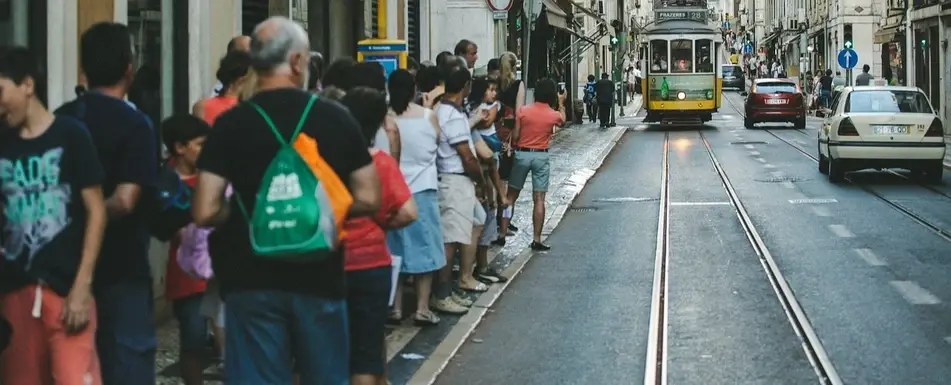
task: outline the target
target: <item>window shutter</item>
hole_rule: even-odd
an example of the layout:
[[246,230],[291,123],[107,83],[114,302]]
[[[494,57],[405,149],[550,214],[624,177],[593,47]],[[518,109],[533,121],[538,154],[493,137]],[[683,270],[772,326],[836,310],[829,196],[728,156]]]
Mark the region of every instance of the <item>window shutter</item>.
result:
[[407,40],[409,52],[409,56],[418,62],[420,62],[420,47],[421,43],[420,38],[421,33],[420,28],[420,0],[407,0],[407,14],[408,12],[407,23]]

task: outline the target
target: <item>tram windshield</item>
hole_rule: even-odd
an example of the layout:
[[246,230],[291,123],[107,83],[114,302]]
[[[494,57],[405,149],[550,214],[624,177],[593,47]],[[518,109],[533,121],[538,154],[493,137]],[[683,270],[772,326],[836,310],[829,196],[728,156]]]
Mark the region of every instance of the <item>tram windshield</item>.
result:
[[693,52],[693,40],[678,39],[676,40],[672,40],[670,45],[671,67],[671,73],[692,73],[694,61]]
[[713,60],[711,52],[712,52],[712,40],[708,39],[700,39],[695,41],[695,51],[696,73],[713,73],[714,71]]

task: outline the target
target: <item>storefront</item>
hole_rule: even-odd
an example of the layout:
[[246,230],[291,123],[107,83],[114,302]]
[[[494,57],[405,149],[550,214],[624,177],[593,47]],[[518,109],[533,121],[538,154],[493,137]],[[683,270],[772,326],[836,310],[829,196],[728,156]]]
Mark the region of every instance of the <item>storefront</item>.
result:
[[905,35],[900,23],[880,29],[875,35],[874,44],[879,46],[880,60],[880,73],[882,78],[889,79],[892,84],[899,85],[907,85],[905,65],[906,58]]

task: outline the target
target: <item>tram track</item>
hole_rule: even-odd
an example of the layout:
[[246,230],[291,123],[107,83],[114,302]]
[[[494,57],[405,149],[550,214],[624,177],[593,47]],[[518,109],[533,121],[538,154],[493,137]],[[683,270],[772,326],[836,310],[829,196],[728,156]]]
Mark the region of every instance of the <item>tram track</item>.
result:
[[[918,214],[910,208],[893,199],[887,197],[867,184],[858,182],[846,175],[845,180],[873,196],[895,210],[901,213],[913,221],[933,232],[946,241],[951,242],[951,229],[946,229],[921,215]],[[769,129],[762,130],[780,141],[794,149],[801,155],[811,160],[818,165],[819,159],[801,146],[790,141]],[[945,198],[951,201],[951,195],[933,187],[920,182],[901,174],[891,170],[885,170],[885,172],[902,178],[913,183],[916,186],[922,188]],[[729,98],[724,97],[737,113],[743,116],[744,112],[739,109]],[[810,137],[807,133],[802,133]]]
[[[728,177],[702,131],[696,131],[703,146],[738,218],[745,235],[758,257],[770,284],[801,344],[802,348],[820,381],[823,385],[839,385],[843,383],[802,307],[779,268]],[[670,168],[669,164],[670,134],[666,133],[664,139],[660,198],[649,330],[644,385],[667,385],[667,377],[668,316],[670,240]]]

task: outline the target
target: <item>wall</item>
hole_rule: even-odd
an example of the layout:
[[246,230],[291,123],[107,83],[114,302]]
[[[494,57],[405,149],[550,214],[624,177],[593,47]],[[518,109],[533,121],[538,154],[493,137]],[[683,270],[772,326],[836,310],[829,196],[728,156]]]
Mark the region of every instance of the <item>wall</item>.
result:
[[[427,24],[430,28],[429,35],[429,56],[420,58],[424,60],[434,60],[436,54],[442,51],[452,51],[457,43],[463,39],[472,40],[479,48],[479,57],[476,67],[484,66],[491,58],[498,57],[500,53],[496,52],[496,41],[494,23],[491,12],[485,0],[430,0],[428,9],[429,18],[427,23],[422,24],[423,35],[428,35],[425,31]],[[425,49],[421,52],[426,53]]]

